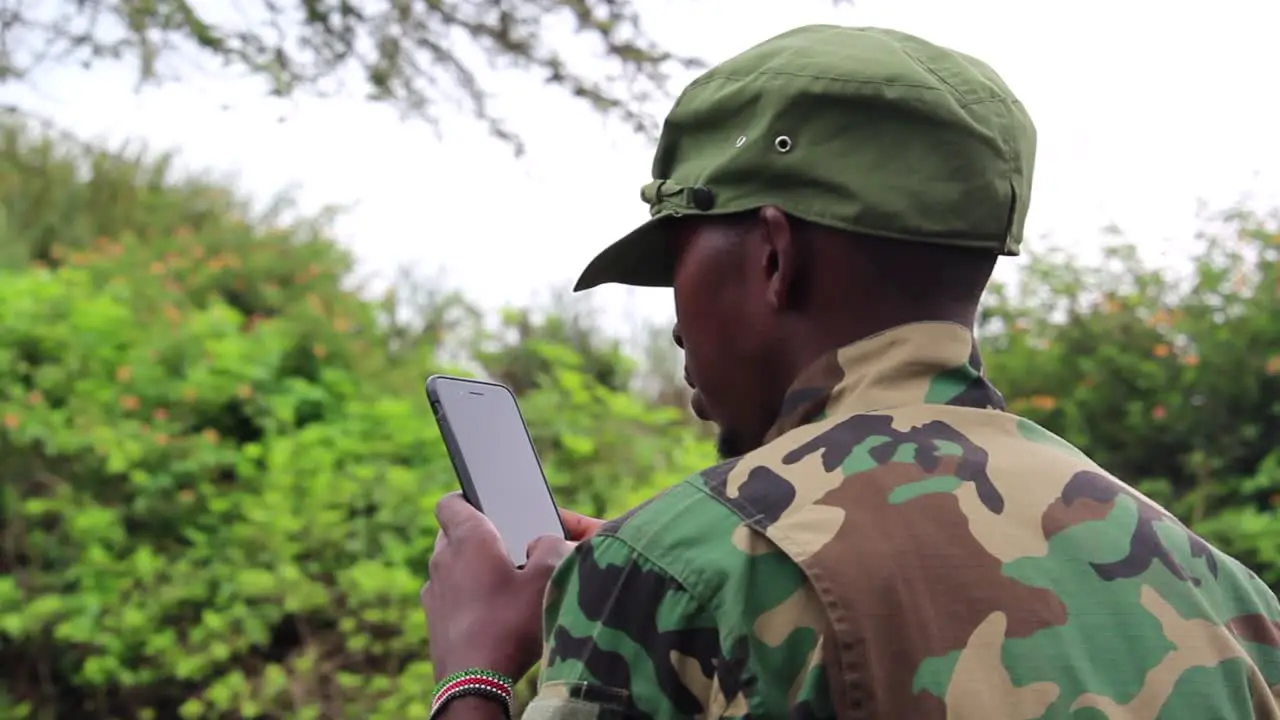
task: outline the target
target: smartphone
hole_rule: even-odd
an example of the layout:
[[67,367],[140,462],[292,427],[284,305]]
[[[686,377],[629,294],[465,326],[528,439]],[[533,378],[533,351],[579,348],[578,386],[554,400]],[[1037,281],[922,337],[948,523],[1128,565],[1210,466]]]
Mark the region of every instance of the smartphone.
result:
[[544,535],[567,536],[539,458],[513,391],[500,383],[433,374],[426,382],[426,392],[465,498],[494,524],[513,563],[519,568],[526,564],[528,543]]

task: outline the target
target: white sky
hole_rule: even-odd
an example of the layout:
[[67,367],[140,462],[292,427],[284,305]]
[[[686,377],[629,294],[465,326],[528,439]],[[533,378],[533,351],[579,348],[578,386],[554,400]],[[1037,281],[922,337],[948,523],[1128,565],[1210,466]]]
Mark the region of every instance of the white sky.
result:
[[[1198,199],[1219,207],[1243,198],[1280,203],[1280,69],[1273,49],[1280,8],[1273,0],[1220,0],[1210,3],[989,0],[862,0],[856,8],[834,9],[825,1],[639,0],[658,39],[715,62],[790,27],[817,22],[894,27],[978,56],[993,65],[1025,102],[1038,126],[1040,143],[1027,246],[1043,245],[1042,236],[1087,251],[1098,246],[1101,225],[1117,222],[1152,255],[1184,256],[1195,226]],[[593,253],[647,217],[638,188],[649,179],[649,143],[595,117],[586,109],[522,76],[498,77],[499,109],[528,141],[528,155],[520,160],[461,117],[447,121],[443,137],[358,98],[277,102],[263,100],[257,86],[237,81],[200,80],[134,95],[128,70],[101,65],[89,72],[67,69],[42,74],[36,92],[8,88],[0,99],[39,111],[82,136],[120,141],[140,137],[156,148],[175,148],[188,166],[236,174],[247,191],[264,196],[294,184],[304,205],[355,204],[338,225],[339,238],[353,248],[367,270],[385,273],[406,262],[426,271],[446,270],[451,281],[488,305],[526,301],[571,282]],[[651,320],[670,316],[670,291],[609,287],[594,292],[595,300],[620,322],[636,313]]]

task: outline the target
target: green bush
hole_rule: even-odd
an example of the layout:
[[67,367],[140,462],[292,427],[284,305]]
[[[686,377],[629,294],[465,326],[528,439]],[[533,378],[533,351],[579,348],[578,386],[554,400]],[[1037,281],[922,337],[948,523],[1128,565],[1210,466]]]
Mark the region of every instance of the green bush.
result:
[[[9,671],[0,687],[0,717],[343,717],[398,718],[425,715],[432,685],[425,626],[416,600],[436,533],[432,506],[455,482],[422,393],[423,377],[446,368],[433,360],[441,338],[391,333],[386,307],[345,290],[349,261],[315,224],[283,224],[251,215],[232,193],[220,192],[221,211],[201,217],[187,185],[139,181],[163,175],[159,169],[92,150],[88,163],[75,150],[13,132],[2,152],[6,222],[0,233],[9,261],[0,274],[0,634],[0,655]],[[539,380],[522,398],[562,503],[606,514],[709,461],[706,448],[677,411],[653,407],[596,381],[581,354],[554,342],[534,342],[526,349],[543,359]]]
[[1041,253],[1028,261],[1017,287],[995,287],[984,310],[983,341],[990,375],[1004,391],[1013,409],[1034,418],[1088,452],[1095,460],[1175,511],[1199,532],[1252,566],[1274,587],[1280,586],[1280,451],[1280,217],[1235,210],[1212,220],[1197,238],[1199,249],[1184,272],[1149,265],[1123,237],[1113,238],[1101,262],[1087,263],[1062,252]]

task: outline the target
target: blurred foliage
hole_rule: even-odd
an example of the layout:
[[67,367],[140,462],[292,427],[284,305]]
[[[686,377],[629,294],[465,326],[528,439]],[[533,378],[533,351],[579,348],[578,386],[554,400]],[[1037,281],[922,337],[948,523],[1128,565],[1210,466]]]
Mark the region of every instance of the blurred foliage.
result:
[[[350,286],[351,259],[327,238],[324,220],[285,223],[278,203],[259,213],[223,187],[168,176],[168,160],[83,148],[12,123],[0,130],[0,484],[0,660],[7,672],[0,689],[0,718],[203,717],[394,718],[425,716],[433,679],[417,597],[435,536],[433,505],[456,484],[424,399],[421,380],[431,372],[461,370],[434,359],[463,352],[449,338],[471,345],[491,364],[508,360],[524,382],[522,402],[561,503],[608,516],[713,459],[680,410],[648,404],[621,386],[625,371],[600,371],[617,348],[594,349],[552,318],[532,322],[518,313],[492,333],[467,324],[477,314],[450,292],[390,292],[371,302]],[[413,315],[414,308],[433,298],[436,312]]]
[[[425,716],[432,682],[425,626],[416,601],[436,533],[431,507],[456,484],[421,389],[432,372],[478,373],[515,386],[560,503],[594,515],[613,516],[714,459],[704,431],[689,418],[668,328],[643,328],[631,353],[589,311],[565,299],[492,317],[438,280],[407,275],[382,291],[357,282],[351,258],[331,238],[328,215],[298,219],[286,197],[258,207],[216,180],[173,175],[170,160],[134,147],[105,151],[39,132],[15,120],[0,125],[0,608],[0,718],[395,718]],[[1280,458],[1274,451],[1280,390],[1279,250],[1277,217],[1234,212],[1211,221],[1187,273],[1145,265],[1122,237],[1098,264],[1047,251],[1030,258],[1017,285],[993,287],[980,328],[990,374],[1017,410],[1059,432],[1280,585],[1280,529],[1273,500],[1280,496]]]
[[1041,252],[1026,263],[1016,287],[994,286],[984,308],[984,327],[980,328],[988,371],[1017,412],[1038,421],[1089,453],[1097,462],[1174,511],[1203,535],[1254,568],[1274,587],[1280,586],[1280,450],[1280,216],[1237,209],[1207,219],[1185,272],[1145,263],[1131,242],[1116,234],[1098,262],[1087,262],[1060,251]]

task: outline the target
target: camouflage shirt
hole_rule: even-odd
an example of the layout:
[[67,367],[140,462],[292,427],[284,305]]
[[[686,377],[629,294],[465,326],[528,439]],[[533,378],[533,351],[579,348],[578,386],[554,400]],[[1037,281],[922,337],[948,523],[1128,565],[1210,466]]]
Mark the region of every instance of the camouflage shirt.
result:
[[1221,720],[1280,717],[1280,604],[1260,579],[1051,433],[1004,410],[1000,396],[984,379],[972,335],[956,325],[929,323],[903,326],[840,350],[821,360],[797,381],[764,448],[708,469],[608,525],[559,568],[547,593],[544,654],[539,693],[523,717],[537,719],[649,717],[856,718],[875,720],[1090,718]]

